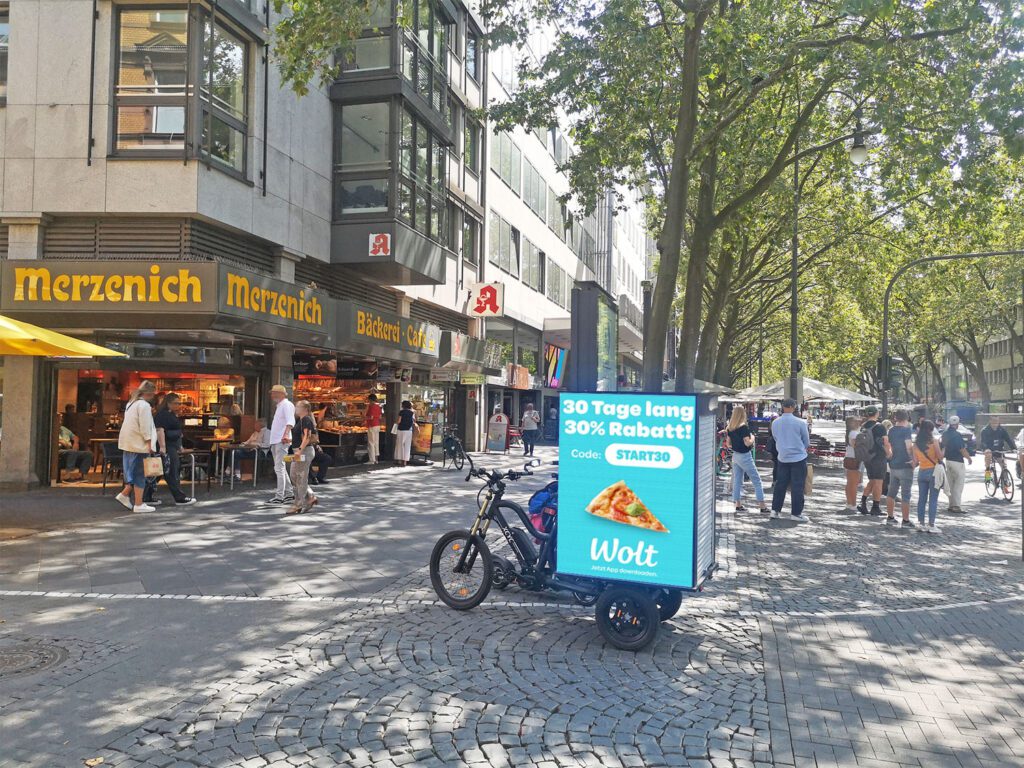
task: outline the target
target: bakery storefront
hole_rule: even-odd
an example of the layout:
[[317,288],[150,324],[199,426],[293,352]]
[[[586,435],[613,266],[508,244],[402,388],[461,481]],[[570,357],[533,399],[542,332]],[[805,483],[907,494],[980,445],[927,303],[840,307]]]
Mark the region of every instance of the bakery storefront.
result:
[[421,430],[414,452],[428,454],[432,444],[439,442],[447,408],[446,389],[431,387],[431,377],[438,360],[441,332],[436,326],[349,301],[335,301],[336,324],[330,349],[298,348],[293,354],[294,398],[309,400],[320,425],[321,443],[334,449],[336,462],[343,464],[365,462],[367,450],[365,414],[370,395],[375,394],[384,411],[380,442],[382,458],[389,458],[391,449],[389,430],[404,399],[412,401]]
[[[229,434],[233,439],[246,439],[266,409],[265,394],[271,383],[290,383],[291,371],[274,362],[298,343],[330,346],[337,322],[335,303],[321,292],[215,262],[44,261],[4,263],[0,277],[0,313],[122,351],[126,357],[84,361],[70,360],[18,361],[23,369],[19,381],[32,390],[26,398],[34,407],[19,418],[7,410],[5,422],[1,481],[9,487],[59,479],[58,438],[61,425],[78,437],[80,449],[92,451],[94,466],[99,467],[109,444],[115,445],[125,403],[142,380],[153,380],[159,393],[174,391],[182,396],[186,445],[205,451]],[[18,468],[8,451],[25,451],[29,460]],[[24,437],[24,425],[36,430],[36,437]]]

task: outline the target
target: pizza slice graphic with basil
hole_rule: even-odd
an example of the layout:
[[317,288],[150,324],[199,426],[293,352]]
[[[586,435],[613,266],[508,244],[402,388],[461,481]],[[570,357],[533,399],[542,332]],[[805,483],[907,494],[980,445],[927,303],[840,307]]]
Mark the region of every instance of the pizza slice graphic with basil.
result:
[[586,508],[587,512],[608,520],[660,532],[669,532],[667,528],[655,517],[647,507],[625,483],[620,480],[599,493]]

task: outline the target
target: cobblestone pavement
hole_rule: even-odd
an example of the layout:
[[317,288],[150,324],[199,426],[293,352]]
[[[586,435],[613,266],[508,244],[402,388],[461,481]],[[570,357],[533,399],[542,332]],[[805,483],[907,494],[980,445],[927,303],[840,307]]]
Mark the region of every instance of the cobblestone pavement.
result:
[[[838,475],[820,471],[807,526],[721,506],[720,573],[705,592],[688,600],[649,650],[633,655],[603,645],[589,610],[554,597],[508,589],[467,614],[452,611],[435,602],[424,567],[384,562],[384,588],[375,578],[366,589],[218,594],[211,582],[203,600],[192,590],[155,600],[144,594],[82,591],[76,600],[92,605],[223,611],[249,605],[279,610],[328,605],[328,620],[285,641],[255,649],[252,660],[218,674],[197,675],[194,686],[178,690],[177,704],[154,708],[90,751],[72,742],[34,762],[24,749],[10,765],[77,765],[94,755],[115,766],[461,766],[681,766],[744,768],[767,766],[1024,766],[1024,595],[1020,557],[1020,506],[970,501],[967,515],[940,518],[943,534],[922,534],[885,527],[877,518],[843,515]],[[418,542],[402,542],[406,548],[427,547],[443,529],[470,517],[473,497],[455,477],[430,470],[417,475],[426,494],[456,492],[461,512],[434,511]],[[56,669],[19,677],[16,684],[36,697],[73,690],[78,679]],[[311,517],[297,533],[299,540],[344,548],[341,522],[316,525]],[[16,733],[28,696],[8,694],[0,677],[0,729]],[[76,594],[26,596],[10,588],[0,608],[26,601],[35,612],[76,599]],[[348,488],[345,502],[371,516],[389,504],[358,485]],[[0,643],[30,640],[17,619],[0,628]],[[232,553],[243,530],[254,530],[243,520],[217,537]],[[368,535],[361,522],[347,534]]]

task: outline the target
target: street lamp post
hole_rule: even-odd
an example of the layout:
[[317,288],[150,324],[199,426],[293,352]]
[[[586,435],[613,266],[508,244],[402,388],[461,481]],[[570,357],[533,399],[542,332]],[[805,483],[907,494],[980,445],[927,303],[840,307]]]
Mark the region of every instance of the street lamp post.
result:
[[[794,146],[793,207],[793,227],[791,241],[790,280],[790,370],[787,388],[787,396],[799,401],[799,376],[802,366],[799,359],[798,338],[798,290],[799,268],[799,216],[801,192],[799,170],[799,135]],[[856,105],[854,110],[855,128],[849,155],[851,162],[855,165],[862,165],[868,160],[868,149],[866,144],[862,110],[858,103],[848,94],[842,91],[834,91],[850,99]]]

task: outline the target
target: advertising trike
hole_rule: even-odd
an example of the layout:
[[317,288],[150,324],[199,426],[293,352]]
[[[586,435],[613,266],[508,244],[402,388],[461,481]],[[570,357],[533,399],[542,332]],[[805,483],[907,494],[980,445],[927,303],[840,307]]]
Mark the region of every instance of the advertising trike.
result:
[[[442,602],[455,609],[468,610],[481,604],[492,587],[503,588],[511,584],[538,591],[548,589],[570,592],[579,603],[594,606],[601,636],[618,648],[637,651],[654,641],[660,622],[670,619],[679,609],[685,592],[700,591],[716,570],[715,496],[715,402],[712,396],[623,393],[562,393],[560,403],[560,458],[556,483],[546,486],[545,511],[532,517],[521,505],[504,497],[509,483],[531,474],[540,462],[530,461],[520,470],[499,471],[471,466],[466,479],[476,478],[486,483],[472,527],[448,532],[437,541],[430,558],[431,583]],[[494,522],[511,551],[512,559],[492,553],[486,539]]]

